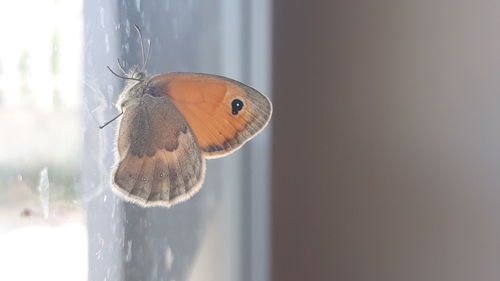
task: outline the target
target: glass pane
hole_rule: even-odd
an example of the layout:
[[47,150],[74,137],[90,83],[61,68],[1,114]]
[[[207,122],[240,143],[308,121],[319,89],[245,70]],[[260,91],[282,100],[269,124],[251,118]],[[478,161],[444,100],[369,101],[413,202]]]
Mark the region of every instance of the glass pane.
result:
[[[85,75],[86,79],[85,98],[85,139],[82,183],[88,194],[96,194],[89,200],[87,216],[89,235],[89,280],[265,280],[267,273],[262,265],[251,266],[266,261],[265,243],[267,227],[266,214],[267,174],[263,174],[267,159],[262,155],[267,150],[267,141],[265,136],[238,152],[222,159],[208,160],[206,178],[202,190],[188,201],[169,208],[142,208],[121,200],[110,191],[110,174],[115,158],[113,150],[118,122],[112,123],[103,130],[98,130],[97,125],[111,119],[120,112],[113,106],[123,86],[123,82],[106,70],[106,64],[118,70],[116,58],[121,58],[126,68],[142,63],[141,50],[138,34],[132,25],[140,25],[145,40],[151,40],[151,59],[146,68],[150,74],[173,72],[200,72],[224,75],[246,83],[259,82],[261,91],[266,85],[267,64],[257,59],[262,70],[254,72],[252,56],[260,48],[267,48],[266,41],[251,49],[245,43],[252,39],[265,39],[251,32],[250,15],[252,6],[239,1],[214,0],[210,1],[142,1],[110,3],[99,1],[85,1]],[[262,212],[252,213],[254,203]],[[256,164],[260,156],[265,163]],[[257,196],[249,190],[260,190]],[[253,197],[262,200],[255,203]]]
[[251,2],[226,0],[158,1],[86,1],[60,0],[46,1],[23,0],[0,4],[0,36],[10,39],[0,46],[0,160],[0,280],[267,280],[268,166],[268,132],[264,133],[240,151],[221,159],[208,161],[206,179],[201,191],[188,201],[171,208],[142,208],[124,201],[111,191],[111,174],[115,159],[115,140],[118,121],[101,130],[97,127],[118,114],[114,105],[123,87],[123,82],[108,71],[107,65],[117,70],[116,58],[121,58],[126,68],[141,63],[141,50],[134,24],[142,28],[144,38],[151,41],[151,59],[145,70],[152,74],[171,72],[200,72],[223,75],[249,84],[267,94],[269,67],[267,63],[268,41],[268,3],[264,0]]

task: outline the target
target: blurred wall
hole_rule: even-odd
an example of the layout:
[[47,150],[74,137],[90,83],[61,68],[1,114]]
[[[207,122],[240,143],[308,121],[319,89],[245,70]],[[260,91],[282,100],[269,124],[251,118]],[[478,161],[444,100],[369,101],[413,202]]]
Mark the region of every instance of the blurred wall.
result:
[[500,280],[500,1],[402,1],[396,0],[318,1],[274,0],[273,57],[274,87],[272,221],[273,233],[272,280],[416,280],[463,281]]

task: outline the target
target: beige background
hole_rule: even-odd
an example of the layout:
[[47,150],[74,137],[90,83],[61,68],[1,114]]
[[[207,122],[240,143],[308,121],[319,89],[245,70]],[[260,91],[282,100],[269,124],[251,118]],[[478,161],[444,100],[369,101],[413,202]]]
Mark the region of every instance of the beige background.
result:
[[322,1],[276,0],[274,6],[274,123],[272,208],[273,280],[434,280],[439,281],[500,280],[500,1]]

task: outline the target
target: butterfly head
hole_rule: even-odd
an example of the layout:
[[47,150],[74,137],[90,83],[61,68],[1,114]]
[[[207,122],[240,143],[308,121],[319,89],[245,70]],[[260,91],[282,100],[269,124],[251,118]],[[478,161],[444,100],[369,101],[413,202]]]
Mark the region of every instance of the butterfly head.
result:
[[127,72],[126,77],[127,77],[129,82],[133,82],[135,81],[142,82],[144,81],[146,77],[146,73],[144,69],[141,67],[137,65],[133,67]]
[[133,73],[132,76],[133,77],[138,79],[142,81],[140,82],[143,82],[146,76],[146,73],[143,71],[137,71]]
[[146,92],[148,83],[151,77],[144,72],[136,69],[132,69],[127,75],[130,79],[127,80],[127,84],[126,86],[120,95],[117,105],[120,110],[131,104],[138,101]]

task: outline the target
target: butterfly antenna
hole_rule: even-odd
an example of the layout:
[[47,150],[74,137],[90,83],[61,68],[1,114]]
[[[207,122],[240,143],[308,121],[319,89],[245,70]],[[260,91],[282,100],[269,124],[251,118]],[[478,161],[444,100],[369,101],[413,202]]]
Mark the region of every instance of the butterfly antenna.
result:
[[142,58],[142,62],[143,68],[145,65],[145,56],[144,45],[142,33],[138,25],[136,24],[134,24],[134,26],[136,29],[139,35],[141,48]]
[[122,111],[116,116],[104,124],[100,126],[99,125],[99,129],[102,129],[108,125],[112,122],[116,120],[118,118],[123,114],[123,108]]
[[117,58],[117,62],[120,69],[123,73],[124,74],[126,75],[127,73],[124,68],[124,66],[119,58]]
[[148,44],[148,50],[146,56],[145,62],[143,66],[142,71],[144,71],[146,67],[146,66],[148,63],[150,58],[151,46],[151,41],[149,40],[147,40]]
[[129,80],[141,81],[142,83],[142,80],[137,78],[123,76],[118,74],[112,70],[109,66],[106,66],[111,73],[117,77],[122,79]]

